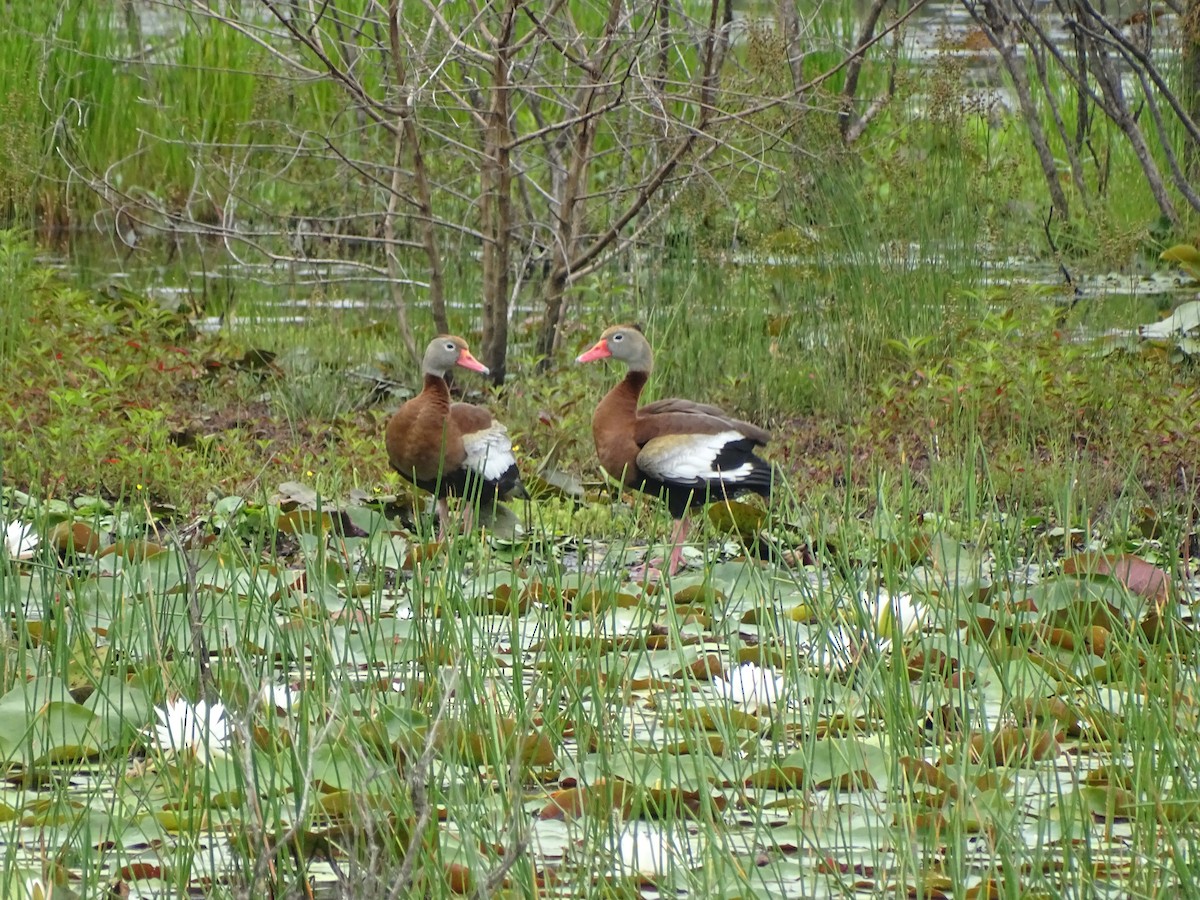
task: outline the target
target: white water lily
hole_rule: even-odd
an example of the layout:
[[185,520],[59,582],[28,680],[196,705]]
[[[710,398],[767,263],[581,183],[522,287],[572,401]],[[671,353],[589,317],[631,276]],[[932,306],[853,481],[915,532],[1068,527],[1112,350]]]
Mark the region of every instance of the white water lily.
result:
[[656,824],[636,821],[618,836],[613,856],[614,874],[620,876],[635,874],[652,881],[677,869],[695,869],[699,864],[695,851],[686,833],[671,833]]
[[16,520],[6,525],[5,532],[5,545],[9,559],[28,559],[32,557],[38,547],[39,541],[38,537],[31,525]]
[[890,641],[893,635],[893,627],[902,638],[917,629],[921,624],[921,611],[916,604],[912,595],[907,593],[888,594],[880,591],[873,597],[865,593],[861,595],[862,603],[871,614],[876,634],[883,646],[890,646]]
[[290,714],[294,714],[300,705],[300,688],[294,688],[290,685],[284,685],[264,684],[259,695],[260,703],[269,710]]
[[860,592],[856,609],[845,610],[837,623],[823,632],[809,648],[807,655],[811,663],[823,670],[843,671],[858,663],[867,652],[887,652],[892,648],[894,636],[902,638],[919,629],[923,624],[925,613],[908,593],[889,594],[881,590],[874,593]]
[[191,752],[204,759],[210,754],[218,755],[223,754],[232,736],[232,725],[226,718],[226,711],[223,704],[215,703],[210,706],[204,701],[197,702],[194,706],[180,698],[168,702],[167,707],[154,709],[159,720],[152,735],[163,753],[176,753]]
[[751,661],[740,665],[730,673],[728,678],[718,676],[711,681],[713,688],[719,696],[728,701],[748,708],[769,707],[776,704],[782,696],[784,687],[784,679],[772,670],[761,667]]

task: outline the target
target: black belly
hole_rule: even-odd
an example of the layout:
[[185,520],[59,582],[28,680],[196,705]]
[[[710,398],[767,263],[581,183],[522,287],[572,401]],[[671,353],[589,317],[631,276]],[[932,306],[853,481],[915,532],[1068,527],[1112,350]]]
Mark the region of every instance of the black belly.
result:
[[404,477],[422,489],[432,493],[440,499],[447,497],[466,497],[483,505],[491,505],[500,500],[527,497],[520,480],[515,463],[505,471],[498,480],[488,480],[467,468],[460,468],[444,474],[439,479],[423,479],[414,477],[412,473],[399,473]]

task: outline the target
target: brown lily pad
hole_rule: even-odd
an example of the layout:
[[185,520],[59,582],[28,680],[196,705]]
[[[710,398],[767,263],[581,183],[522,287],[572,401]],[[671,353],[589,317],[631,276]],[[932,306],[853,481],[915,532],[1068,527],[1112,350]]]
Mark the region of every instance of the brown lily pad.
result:
[[1151,563],[1131,554],[1094,554],[1086,553],[1064,559],[1062,566],[1063,573],[1071,575],[1106,575],[1125,585],[1132,593],[1147,598],[1160,607],[1167,603],[1171,589],[1171,578],[1166,572]]

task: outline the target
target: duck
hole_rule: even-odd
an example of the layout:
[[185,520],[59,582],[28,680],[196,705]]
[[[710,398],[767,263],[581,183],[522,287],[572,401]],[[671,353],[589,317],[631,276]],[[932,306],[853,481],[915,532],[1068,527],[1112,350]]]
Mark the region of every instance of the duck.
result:
[[[771,433],[751,423],[735,419],[716,406],[674,397],[639,406],[640,395],[653,369],[653,350],[638,325],[625,324],[608,327],[592,347],[577,357],[577,364],[611,358],[627,365],[626,376],[606,394],[596,407],[592,420],[592,433],[598,460],[607,473],[627,487],[662,498],[674,520],[666,575],[675,575],[681,566],[683,545],[690,528],[689,511],[704,504],[753,491],[769,500],[774,476],[773,466],[754,452],[769,442]],[[662,560],[655,560],[635,570],[635,576],[655,579],[663,574],[656,567]]]
[[470,530],[476,501],[481,509],[491,509],[497,501],[526,497],[507,428],[485,408],[462,402],[452,402],[445,375],[456,366],[486,375],[490,370],[472,355],[464,338],[449,334],[436,336],[429,344],[422,359],[423,390],[400,407],[386,425],[385,443],[390,465],[405,479],[436,497],[439,521],[439,540],[444,538],[449,517],[448,497],[467,497],[463,516],[464,531]]

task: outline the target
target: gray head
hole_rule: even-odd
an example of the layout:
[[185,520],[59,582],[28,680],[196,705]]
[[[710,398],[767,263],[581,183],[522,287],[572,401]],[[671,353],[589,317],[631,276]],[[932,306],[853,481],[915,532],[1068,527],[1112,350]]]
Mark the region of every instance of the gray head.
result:
[[648,341],[637,325],[628,324],[612,326],[604,331],[595,345],[576,359],[581,363],[606,358],[612,358],[626,363],[630,370],[650,373],[653,363],[653,353]]
[[490,370],[471,355],[466,340],[454,335],[438,335],[428,346],[423,358],[422,367],[423,374],[445,378],[446,373],[456,365],[487,375]]

